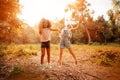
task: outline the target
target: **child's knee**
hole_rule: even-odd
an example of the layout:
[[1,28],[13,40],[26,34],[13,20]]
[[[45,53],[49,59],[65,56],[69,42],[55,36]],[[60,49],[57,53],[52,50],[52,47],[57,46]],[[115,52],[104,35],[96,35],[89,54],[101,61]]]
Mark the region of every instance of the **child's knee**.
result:
[[42,57],[44,57],[46,55],[42,53],[41,56]]

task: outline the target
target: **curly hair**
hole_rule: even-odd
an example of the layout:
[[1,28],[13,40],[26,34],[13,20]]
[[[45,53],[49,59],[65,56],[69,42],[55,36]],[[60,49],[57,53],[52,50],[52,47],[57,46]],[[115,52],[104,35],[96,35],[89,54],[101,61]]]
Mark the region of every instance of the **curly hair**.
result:
[[42,29],[45,28],[49,28],[50,30],[51,26],[51,22],[49,20],[42,18],[40,22],[39,23],[38,27],[39,29],[39,33],[42,34]]

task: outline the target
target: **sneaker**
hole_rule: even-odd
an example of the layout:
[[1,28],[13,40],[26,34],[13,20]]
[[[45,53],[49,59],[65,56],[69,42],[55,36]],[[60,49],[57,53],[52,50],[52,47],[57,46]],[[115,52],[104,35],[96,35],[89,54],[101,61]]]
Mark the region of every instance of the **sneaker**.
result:
[[59,68],[61,68],[61,65],[58,65]]
[[47,66],[49,69],[52,68],[51,64],[49,62]]
[[40,66],[40,70],[43,71],[45,70],[44,65],[41,64]]

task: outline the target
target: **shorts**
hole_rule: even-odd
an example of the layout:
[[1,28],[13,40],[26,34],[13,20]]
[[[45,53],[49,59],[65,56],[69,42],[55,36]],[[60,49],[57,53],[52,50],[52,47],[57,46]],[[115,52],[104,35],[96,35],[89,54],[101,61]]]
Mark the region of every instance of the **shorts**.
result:
[[60,40],[60,48],[70,48],[71,47],[71,43],[70,40],[65,39],[61,39],[63,40]]
[[41,42],[41,48],[50,48],[50,41],[46,41],[48,42]]

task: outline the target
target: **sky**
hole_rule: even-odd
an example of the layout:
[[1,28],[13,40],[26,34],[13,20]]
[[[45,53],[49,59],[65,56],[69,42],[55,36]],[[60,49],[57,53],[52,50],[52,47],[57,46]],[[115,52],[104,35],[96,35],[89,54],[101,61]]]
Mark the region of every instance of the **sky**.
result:
[[[61,19],[65,16],[64,9],[66,8],[66,4],[68,4],[73,2],[76,0],[20,0],[20,4],[24,7],[20,10],[22,10],[22,14],[18,16],[20,17],[19,18],[23,20],[29,24],[29,25],[33,26],[38,22],[39,22],[42,17],[43,19],[43,17],[51,20],[55,20],[56,18]],[[111,1],[113,0],[87,0],[90,4],[91,2],[91,7],[89,8],[95,11],[94,15],[95,17],[95,18],[99,15],[104,14],[102,15],[106,15],[106,11],[111,8]]]
[[112,9],[112,0],[87,0],[90,4],[91,2],[91,6],[90,9],[95,11],[94,16],[94,18],[97,18],[98,16],[104,14],[102,15],[106,15],[104,16],[107,20],[108,17],[106,13],[109,9]]
[[20,4],[23,5],[22,11],[22,15],[19,15],[19,18],[22,19],[29,24],[33,26],[38,22],[39,22],[42,17],[43,19],[43,17],[48,19],[53,20],[57,18],[60,19],[64,17],[64,9],[68,3],[75,1],[76,0],[20,0]]

